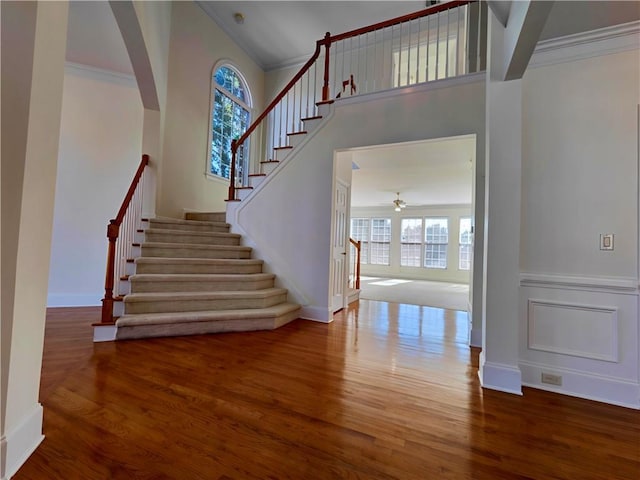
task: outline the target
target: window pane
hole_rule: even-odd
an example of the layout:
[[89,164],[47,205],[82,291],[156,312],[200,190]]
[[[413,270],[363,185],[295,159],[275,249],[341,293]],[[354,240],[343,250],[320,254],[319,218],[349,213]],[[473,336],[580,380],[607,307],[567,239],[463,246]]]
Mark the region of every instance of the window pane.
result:
[[369,252],[369,262],[372,264],[389,265],[389,257],[391,234],[391,218],[375,218],[371,220],[371,242]]
[[470,270],[471,262],[471,246],[472,242],[471,221],[471,217],[461,217],[460,220],[459,247],[459,270]]
[[424,265],[428,268],[436,268],[447,269],[448,226],[448,218],[425,218],[425,256]]
[[406,266],[421,267],[422,238],[422,218],[403,218],[401,222],[401,258],[400,260],[401,266]]
[[[221,67],[214,74],[215,84],[218,86],[214,88],[214,100],[212,120],[212,136],[210,160],[210,173],[226,178],[230,177],[231,163],[231,141],[241,136],[246,130],[250,123],[250,112],[240,103],[245,101],[244,87],[240,78],[236,72],[227,67]],[[243,169],[243,164],[247,162],[248,152],[245,151],[237,164],[240,173]]]
[[361,263],[365,264],[369,263],[369,250],[368,246],[369,234],[369,218],[351,218],[351,228],[350,235],[354,240],[362,242],[361,247]]

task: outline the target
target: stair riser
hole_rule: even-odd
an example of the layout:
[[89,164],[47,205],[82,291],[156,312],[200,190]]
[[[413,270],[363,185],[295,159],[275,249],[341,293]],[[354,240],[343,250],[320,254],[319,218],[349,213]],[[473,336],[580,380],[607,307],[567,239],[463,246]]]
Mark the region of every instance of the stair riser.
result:
[[199,225],[172,223],[156,222],[152,220],[148,223],[150,228],[158,229],[187,231],[200,232],[228,233],[229,229],[229,226],[225,224],[217,225],[207,225],[205,224]]
[[236,246],[240,244],[240,236],[216,236],[194,235],[173,234],[150,232],[146,232],[145,237],[145,241],[149,242],[172,243],[197,244],[210,245],[234,245]]
[[282,161],[295,149],[279,149],[281,150],[276,150],[274,153],[274,160]]
[[318,125],[322,122],[322,118],[318,118],[316,119],[312,119],[304,121],[304,127],[307,132],[310,133],[316,129]]
[[270,163],[266,163],[262,164],[262,173],[264,173],[267,175],[271,174],[277,167],[280,164],[273,162],[268,162]]
[[206,334],[215,333],[248,331],[267,330],[272,330],[288,323],[298,318],[298,311],[294,311],[280,316],[241,320],[236,319],[205,322],[179,323],[159,326],[155,325],[143,326],[122,327],[118,329],[117,339],[133,339],[140,338]]
[[142,247],[142,255],[146,257],[184,258],[229,259],[249,259],[251,255],[251,251],[243,250],[201,249],[180,248],[154,247]]
[[288,138],[289,145],[293,146],[294,148],[298,146],[307,136],[307,134],[300,134],[298,135],[290,135]]
[[252,191],[252,189],[248,189],[242,188],[244,189],[238,189],[236,192],[236,198],[237,198],[242,201],[250,195]]
[[154,301],[144,302],[125,302],[125,314],[185,312],[216,310],[264,308],[285,302],[287,295],[284,293],[270,296],[266,298],[234,298],[191,300]]
[[199,281],[154,282],[146,281],[143,282],[132,280],[131,285],[132,293],[152,293],[175,292],[200,292],[223,291],[249,291],[270,288],[274,287],[274,279],[269,279],[254,281],[243,279],[236,281],[215,282]]
[[226,213],[222,212],[207,213],[195,212],[189,212],[185,214],[185,220],[192,220],[214,222],[226,222]]
[[262,272],[262,264],[252,265],[202,265],[172,264],[138,264],[136,267],[136,274],[249,274]]
[[253,187],[254,189],[262,183],[262,181],[267,177],[263,176],[255,176],[253,177],[249,177],[249,186]]

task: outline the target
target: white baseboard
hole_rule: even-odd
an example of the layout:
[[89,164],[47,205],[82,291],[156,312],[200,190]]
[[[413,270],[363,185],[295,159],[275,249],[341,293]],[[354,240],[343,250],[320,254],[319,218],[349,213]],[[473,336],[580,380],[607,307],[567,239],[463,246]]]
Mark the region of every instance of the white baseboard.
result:
[[482,326],[474,328],[472,327],[470,331],[470,346],[482,348],[482,331],[481,327]]
[[94,343],[102,342],[115,341],[117,333],[117,327],[114,325],[106,325],[102,326],[94,326],[94,334],[93,339]]
[[521,385],[522,387],[521,373],[520,369],[513,366],[495,363],[486,361],[485,356],[485,352],[480,352],[480,366],[478,373],[481,385],[484,388],[495,390],[518,395],[522,395]]
[[47,307],[65,307],[88,306],[101,306],[101,300],[104,295],[104,291],[99,293],[91,294],[49,294],[47,298]]
[[38,403],[30,414],[17,426],[0,439],[0,458],[2,461],[0,465],[0,479],[7,480],[11,478],[26,461],[35,450],[45,437],[42,433],[43,413],[42,405]]
[[333,320],[333,315],[326,308],[320,307],[306,306],[302,306],[299,317],[303,319],[315,321],[325,323],[331,323]]
[[[563,394],[640,410],[640,384],[636,382],[566,369],[553,366],[521,361],[519,365],[522,373],[523,385],[531,387]],[[557,386],[541,383],[541,372],[562,376],[562,386]]]

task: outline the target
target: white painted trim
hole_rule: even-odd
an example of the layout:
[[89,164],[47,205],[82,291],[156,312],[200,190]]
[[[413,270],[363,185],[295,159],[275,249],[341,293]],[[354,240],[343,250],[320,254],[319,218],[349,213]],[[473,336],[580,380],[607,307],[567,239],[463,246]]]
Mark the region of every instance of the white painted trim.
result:
[[575,34],[539,42],[536,47],[529,63],[529,68],[534,68],[621,52],[638,49],[640,45],[640,21],[628,23]]
[[135,76],[123,73],[103,69],[73,62],[65,62],[65,73],[73,74],[87,78],[89,78],[100,81],[137,88],[137,82]]
[[470,331],[470,338],[469,345],[475,347],[482,348],[482,333],[481,324],[478,328],[473,328],[473,324],[472,322],[472,327]]
[[483,82],[486,80],[486,72],[483,71],[475,73],[469,74],[438,80],[426,82],[405,87],[393,88],[376,92],[367,93],[336,99],[334,104],[336,107],[361,103],[378,100],[393,98],[393,97],[427,92],[440,89],[445,89],[467,84]]
[[117,325],[97,325],[93,327],[94,329],[94,334],[93,339],[94,343],[113,341],[117,340],[116,339],[117,333]]
[[481,387],[485,388],[518,395],[522,395],[521,384],[521,372],[518,367],[509,365],[486,361],[484,350],[480,355],[480,367],[478,371]]
[[521,287],[533,287],[575,290],[591,292],[598,292],[638,296],[638,279],[633,278],[621,277],[614,278],[608,277],[573,276],[525,272],[521,272],[520,277],[520,283]]
[[323,307],[309,306],[302,306],[299,317],[303,319],[308,320],[324,323],[330,323],[334,321],[332,312],[328,309]]
[[0,458],[2,461],[0,475],[1,480],[10,479],[26,461],[44,439],[42,432],[43,416],[43,406],[38,402],[31,413],[27,415],[21,423],[0,439]]
[[104,292],[99,292],[92,294],[48,294],[47,301],[47,307],[68,307],[91,306],[101,306],[101,299],[103,298]]
[[[619,359],[618,334],[618,307],[598,306],[583,304],[552,301],[528,298],[528,348],[534,350],[567,355],[591,359],[617,363]],[[610,318],[611,338],[611,343],[610,347],[611,351],[610,355],[596,354],[590,352],[574,350],[566,348],[560,348],[556,346],[538,344],[534,343],[536,323],[535,325],[535,307],[538,305],[564,309],[594,312],[605,314],[609,314]]]
[[[524,361],[520,361],[519,366],[522,373],[523,385],[530,387],[576,397],[607,403],[639,410],[640,406],[640,383],[629,380],[583,372],[570,369]],[[555,386],[541,383],[541,376],[542,372],[562,375],[562,386]]]

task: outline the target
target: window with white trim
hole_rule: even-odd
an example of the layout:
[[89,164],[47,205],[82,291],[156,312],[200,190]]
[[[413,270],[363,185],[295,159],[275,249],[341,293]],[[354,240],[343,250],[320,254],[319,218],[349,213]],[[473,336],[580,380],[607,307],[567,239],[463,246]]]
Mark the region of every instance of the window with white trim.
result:
[[[212,77],[212,99],[210,125],[210,139],[207,174],[229,179],[231,170],[231,141],[240,137],[250,125],[250,93],[240,73],[229,65],[223,65],[216,69]],[[242,178],[248,159],[248,147],[246,145],[239,150],[240,156],[237,166],[237,178]]]
[[370,222],[369,218],[351,218],[351,226],[350,237],[357,241],[361,241],[361,264],[369,264],[369,226]]
[[391,232],[391,218],[371,218],[371,240],[369,254],[369,263],[377,265],[390,265],[390,258],[389,254],[390,250]]
[[422,227],[422,218],[403,218],[401,221],[401,241],[400,266],[419,267],[422,265],[421,259],[422,255],[422,243],[423,234]]
[[424,265],[426,268],[447,269],[448,230],[448,218],[428,217],[425,220],[425,248]]
[[472,235],[471,217],[460,217],[459,242],[459,270],[470,270],[471,264],[472,240]]

